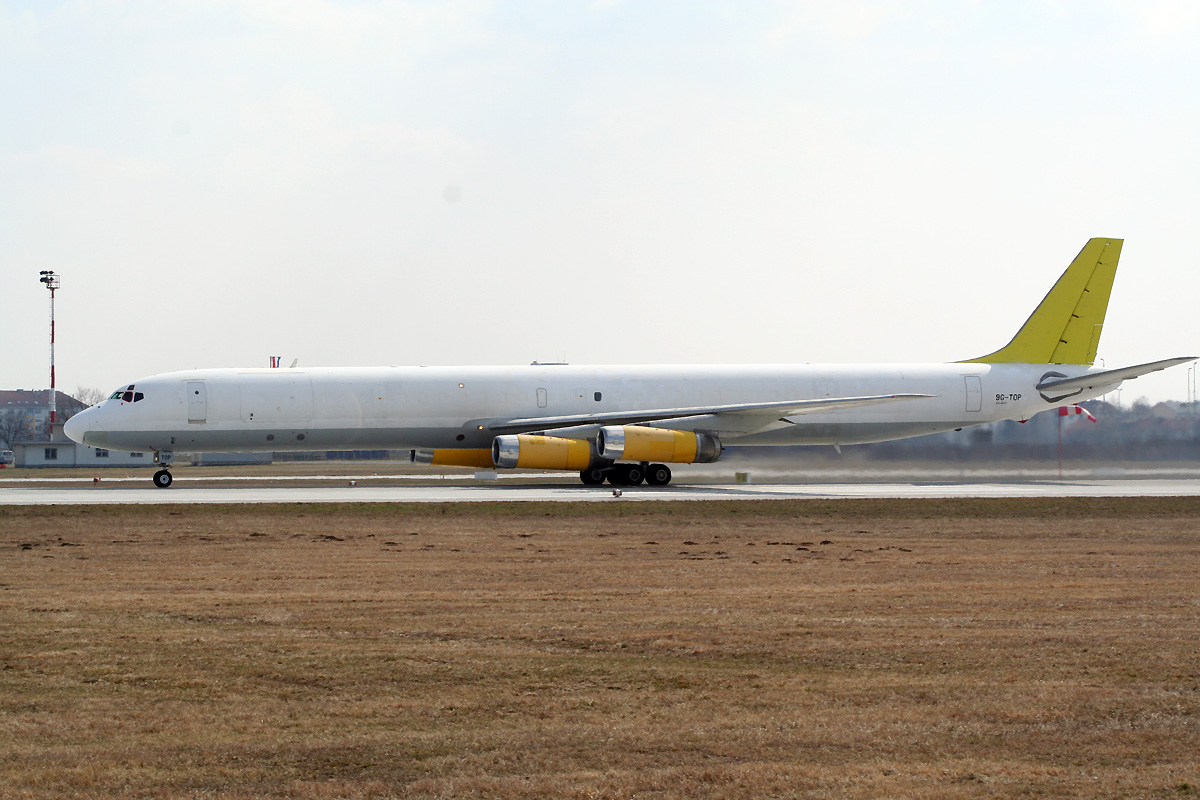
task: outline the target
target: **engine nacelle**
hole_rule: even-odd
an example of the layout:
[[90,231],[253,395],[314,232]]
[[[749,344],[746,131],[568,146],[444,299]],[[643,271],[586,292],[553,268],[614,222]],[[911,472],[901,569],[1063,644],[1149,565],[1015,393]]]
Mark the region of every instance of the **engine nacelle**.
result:
[[427,464],[437,466],[455,466],[489,468],[493,466],[491,449],[455,448],[445,449],[419,449],[411,451],[410,458],[413,463]]
[[525,468],[581,471],[589,466],[592,460],[591,444],[586,440],[570,439],[558,437],[522,434],[497,436],[493,441],[491,455],[494,466],[502,468]]
[[718,460],[723,448],[717,438],[708,434],[638,426],[602,427],[597,438],[597,454],[603,459],[648,462],[685,463],[708,463]]

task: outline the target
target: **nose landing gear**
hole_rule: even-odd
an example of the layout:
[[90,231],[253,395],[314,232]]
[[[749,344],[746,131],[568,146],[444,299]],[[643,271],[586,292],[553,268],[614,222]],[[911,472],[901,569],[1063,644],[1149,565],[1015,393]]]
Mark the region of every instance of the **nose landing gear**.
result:
[[162,468],[153,475],[153,483],[158,488],[167,488],[171,486],[173,478],[168,470],[173,462],[173,453],[168,451],[157,451],[154,455],[154,463]]

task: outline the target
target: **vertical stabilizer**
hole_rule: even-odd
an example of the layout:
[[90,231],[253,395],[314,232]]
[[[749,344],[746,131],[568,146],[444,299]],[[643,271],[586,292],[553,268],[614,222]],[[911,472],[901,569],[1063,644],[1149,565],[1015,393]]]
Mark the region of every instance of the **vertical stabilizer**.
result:
[[1042,363],[1088,365],[1094,364],[1105,315],[1122,246],[1123,240],[1103,237],[1090,239],[1007,346],[988,355],[968,360],[963,363]]

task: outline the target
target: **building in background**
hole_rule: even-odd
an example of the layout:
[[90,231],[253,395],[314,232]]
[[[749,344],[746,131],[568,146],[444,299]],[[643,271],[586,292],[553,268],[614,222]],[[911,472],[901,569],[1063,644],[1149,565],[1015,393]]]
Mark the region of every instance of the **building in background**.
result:
[[[49,422],[50,414],[49,394],[47,390],[18,390],[0,390],[0,441],[6,449],[11,449],[17,441],[50,440]],[[86,404],[59,390],[56,394],[57,419],[61,423],[84,408]]]

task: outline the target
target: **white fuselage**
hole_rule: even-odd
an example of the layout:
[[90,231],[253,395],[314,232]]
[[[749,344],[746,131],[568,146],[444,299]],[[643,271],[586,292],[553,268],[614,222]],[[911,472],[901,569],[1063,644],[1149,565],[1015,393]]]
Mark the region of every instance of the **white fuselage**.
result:
[[[710,433],[732,445],[849,444],[899,439],[1007,419],[1024,419],[1061,404],[1099,396],[1100,390],[1047,399],[1034,388],[1046,374],[1072,377],[1093,371],[1084,366],[953,363],[876,365],[738,365],[458,367],[416,367],[200,370],[162,374],[135,381],[136,403],[115,396],[71,418],[66,430],[69,437],[95,447],[133,451],[190,452],[432,448],[489,448],[495,436],[488,423],[505,420],[580,415],[635,409],[695,408],[747,403],[898,394],[930,395],[876,406],[792,415],[702,414],[662,423],[662,427]],[[554,431],[556,436],[583,438],[593,436],[598,426],[583,425]]]

